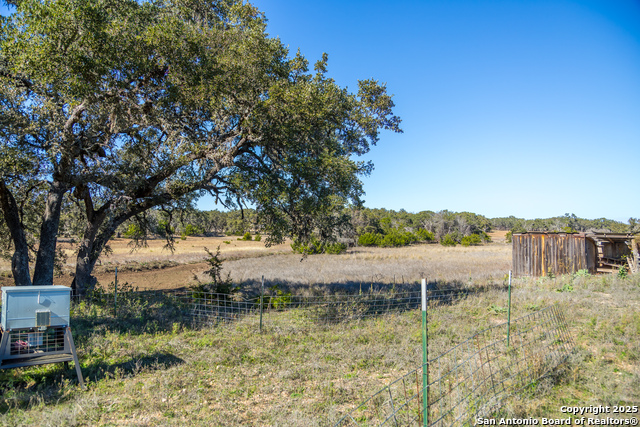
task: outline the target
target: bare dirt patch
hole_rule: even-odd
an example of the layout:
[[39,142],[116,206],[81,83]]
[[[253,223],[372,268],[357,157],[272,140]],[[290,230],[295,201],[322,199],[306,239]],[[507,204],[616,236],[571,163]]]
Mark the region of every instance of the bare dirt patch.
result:
[[505,243],[506,241],[506,234],[509,232],[506,230],[495,230],[487,234],[489,235],[493,242],[498,243]]
[[[112,239],[109,245],[111,252],[100,257],[94,272],[100,283],[106,286],[114,280],[114,272],[116,265],[119,269],[118,277],[120,283],[126,282],[141,289],[168,289],[182,287],[194,281],[193,274],[200,274],[207,269],[205,247],[214,253],[219,245],[222,259],[235,260],[242,258],[257,258],[274,254],[291,252],[290,243],[287,242],[267,248],[264,241],[251,241],[237,240],[238,236],[208,237],[193,236],[183,240],[177,237],[173,253],[165,247],[167,241],[160,239],[149,239],[146,247],[134,249],[129,239],[120,238]],[[73,279],[72,273],[75,267],[75,258],[78,244],[70,241],[62,241],[57,244],[67,256],[63,274],[54,278],[54,285],[70,285]],[[10,272],[10,260],[0,260],[0,286],[13,286],[13,281]]]

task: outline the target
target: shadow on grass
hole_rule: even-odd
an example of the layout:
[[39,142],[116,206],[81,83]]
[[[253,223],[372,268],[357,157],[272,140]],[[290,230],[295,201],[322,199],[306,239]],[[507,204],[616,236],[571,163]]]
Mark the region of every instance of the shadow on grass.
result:
[[[24,409],[41,404],[57,404],[69,400],[73,394],[66,383],[69,379],[72,387],[79,393],[83,393],[77,385],[77,379],[74,366],[70,363],[67,369],[63,363],[58,363],[25,368],[0,370],[0,414],[4,414],[10,410],[19,408]],[[135,356],[125,361],[117,363],[110,363],[102,361],[90,363],[82,367],[82,372],[85,380],[90,384],[106,379],[131,377],[143,372],[163,370],[185,363],[182,359],[168,353],[154,353],[156,354]]]
[[[421,292],[421,283],[417,282],[397,283],[391,283],[379,281],[350,281],[334,283],[330,282],[313,284],[288,281],[264,281],[265,294],[272,293],[279,291],[298,296],[305,296],[360,295],[367,293],[375,293],[380,294]],[[456,280],[428,280],[427,289],[431,291],[457,291],[464,290],[470,293],[486,292],[492,290],[507,290],[507,284],[500,282],[478,285]],[[254,299],[260,295],[261,281],[244,281],[240,286],[240,291],[246,299]]]
[[[303,290],[310,288],[306,285],[277,283],[268,289],[264,298],[264,310],[282,312],[293,309],[299,309],[302,317],[319,324],[331,324],[377,317],[392,313],[400,313],[420,309],[422,304],[421,285],[401,288],[401,286],[385,283],[373,283],[364,291],[359,284],[325,284],[323,288],[315,287],[311,293]],[[432,281],[427,283],[429,307],[449,306],[480,293],[492,291],[503,291],[508,288],[503,284],[493,284],[478,286],[470,286],[466,283],[458,281]],[[303,292],[295,292],[301,288]],[[259,298],[254,297],[257,302]]]
[[169,353],[156,353],[137,357],[133,357],[126,361],[114,364],[105,362],[91,363],[82,367],[83,374],[89,382],[97,382],[104,379],[119,377],[131,377],[143,372],[163,370],[185,363],[184,360]]

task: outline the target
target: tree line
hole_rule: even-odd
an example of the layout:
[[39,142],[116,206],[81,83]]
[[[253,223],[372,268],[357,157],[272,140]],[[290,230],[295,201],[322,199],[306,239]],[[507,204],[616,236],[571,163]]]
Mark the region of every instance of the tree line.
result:
[[[414,214],[403,210],[374,209],[362,207],[349,207],[342,213],[349,218],[348,225],[334,233],[332,240],[350,245],[373,246],[403,246],[418,242],[437,242],[447,244],[474,245],[489,241],[488,233],[494,230],[517,232],[537,231],[546,232],[589,232],[636,233],[640,232],[640,220],[631,217],[627,224],[606,218],[592,219],[580,218],[573,214],[543,219],[535,219],[529,220],[512,216],[508,217],[490,218],[470,212],[435,211],[422,211]],[[190,209],[171,216],[162,211],[150,211],[146,220],[149,226],[148,230],[160,230],[155,233],[155,237],[163,237],[163,231],[169,220],[172,232],[179,236],[199,235],[218,236],[223,235],[243,236],[248,232],[254,234],[267,233],[259,222],[259,217],[255,209],[234,210],[226,211],[213,210],[205,211]],[[123,237],[132,237],[140,228],[134,220],[120,227],[118,234]],[[315,246],[319,245],[320,240],[315,235]]]

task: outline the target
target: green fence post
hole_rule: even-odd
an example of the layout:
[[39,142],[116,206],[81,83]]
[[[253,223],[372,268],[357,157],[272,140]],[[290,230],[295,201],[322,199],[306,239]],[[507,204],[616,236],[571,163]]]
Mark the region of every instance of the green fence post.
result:
[[115,273],[114,290],[114,317],[117,317],[117,291],[118,277],[117,279],[118,269],[116,265],[115,269]]
[[259,330],[260,328],[260,333],[262,333],[263,313],[263,306],[264,286],[264,276],[262,276],[261,285],[260,305],[260,323]]
[[508,294],[508,319],[507,340],[507,347],[511,346],[510,345],[510,324],[511,304],[511,288],[512,276],[512,272],[510,269],[509,273]]
[[422,279],[422,334],[423,356],[423,426],[426,427],[429,425],[428,418],[429,397],[428,376],[428,334],[427,330],[428,322],[427,314],[428,304],[427,290],[426,279]]

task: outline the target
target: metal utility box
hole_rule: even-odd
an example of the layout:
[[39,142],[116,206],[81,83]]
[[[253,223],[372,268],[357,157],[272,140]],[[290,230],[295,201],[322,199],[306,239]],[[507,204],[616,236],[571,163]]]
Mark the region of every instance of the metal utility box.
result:
[[74,362],[80,385],[85,388],[73,339],[70,326],[70,288],[63,286],[25,286],[21,287],[2,287],[2,316],[0,324],[0,369],[6,369],[63,362],[67,365],[70,360]]
[[2,315],[1,326],[4,331],[26,328],[44,328],[52,326],[68,326],[70,317],[70,288],[63,286],[21,286],[17,287],[2,287]]

